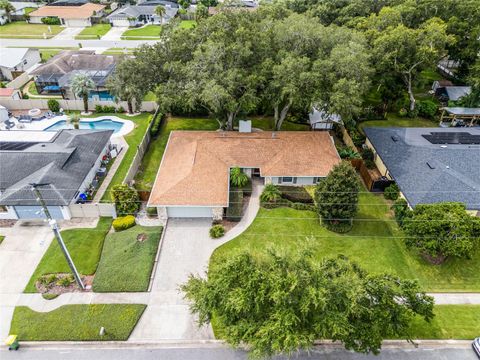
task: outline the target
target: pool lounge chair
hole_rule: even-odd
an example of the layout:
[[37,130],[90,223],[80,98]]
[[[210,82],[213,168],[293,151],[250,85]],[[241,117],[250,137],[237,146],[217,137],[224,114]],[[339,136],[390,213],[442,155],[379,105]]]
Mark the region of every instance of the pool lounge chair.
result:
[[55,117],[55,116],[52,111],[46,111],[43,115],[45,118],[49,119]]
[[18,119],[19,122],[24,123],[31,123],[32,119],[32,117],[28,115],[20,115]]

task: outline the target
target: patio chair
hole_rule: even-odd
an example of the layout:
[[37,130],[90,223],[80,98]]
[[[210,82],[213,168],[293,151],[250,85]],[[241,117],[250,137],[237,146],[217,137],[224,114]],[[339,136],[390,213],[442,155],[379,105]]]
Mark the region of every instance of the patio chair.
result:
[[31,123],[32,119],[32,117],[28,115],[20,115],[18,119],[19,122],[24,123]]
[[44,113],[44,117],[48,119],[49,119],[55,116],[52,111],[47,111]]

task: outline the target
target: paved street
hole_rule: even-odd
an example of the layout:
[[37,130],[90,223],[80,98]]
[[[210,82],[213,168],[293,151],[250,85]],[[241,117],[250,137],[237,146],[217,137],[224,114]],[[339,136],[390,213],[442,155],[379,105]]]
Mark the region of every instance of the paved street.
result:
[[[142,347],[124,349],[120,348],[112,349],[99,348],[95,349],[67,349],[47,350],[22,348],[16,352],[0,351],[0,359],[5,360],[92,360],[129,360],[133,359],[150,360],[248,360],[247,354],[242,351],[236,351],[221,347],[207,347],[209,346],[182,348],[160,348],[141,346]],[[472,349],[467,346],[462,348],[424,349],[384,349],[379,356],[358,354],[339,349],[317,349],[308,354],[304,353],[293,355],[290,359],[303,360],[311,360],[315,359],[324,360],[478,360]],[[285,360],[287,357],[275,357],[274,360]]]
[[83,48],[134,48],[144,44],[154,44],[156,40],[89,40],[65,40],[53,38],[51,39],[0,39],[0,47],[49,47],[53,48],[64,47],[76,47],[81,43]]

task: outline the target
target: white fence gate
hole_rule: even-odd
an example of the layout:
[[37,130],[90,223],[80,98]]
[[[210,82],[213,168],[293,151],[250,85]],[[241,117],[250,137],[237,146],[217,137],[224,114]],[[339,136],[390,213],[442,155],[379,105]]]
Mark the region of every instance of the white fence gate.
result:
[[72,218],[79,217],[98,217],[103,216],[116,218],[117,216],[114,204],[108,203],[96,203],[92,204],[73,204],[69,205],[69,208]]

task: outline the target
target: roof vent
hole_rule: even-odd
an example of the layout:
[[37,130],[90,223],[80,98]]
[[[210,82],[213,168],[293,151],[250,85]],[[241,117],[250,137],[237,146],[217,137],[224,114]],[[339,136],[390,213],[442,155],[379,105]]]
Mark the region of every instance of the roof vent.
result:
[[251,133],[252,131],[252,129],[251,120],[240,120],[239,123],[239,132],[242,133]]
[[443,148],[447,148],[447,145],[442,145],[439,147]]
[[398,142],[399,140],[399,139],[396,135],[392,135],[391,138],[394,142]]
[[426,162],[427,166],[431,169],[435,169],[435,166],[430,162]]
[[276,133],[274,132],[273,131],[271,136],[273,139],[276,138]]

